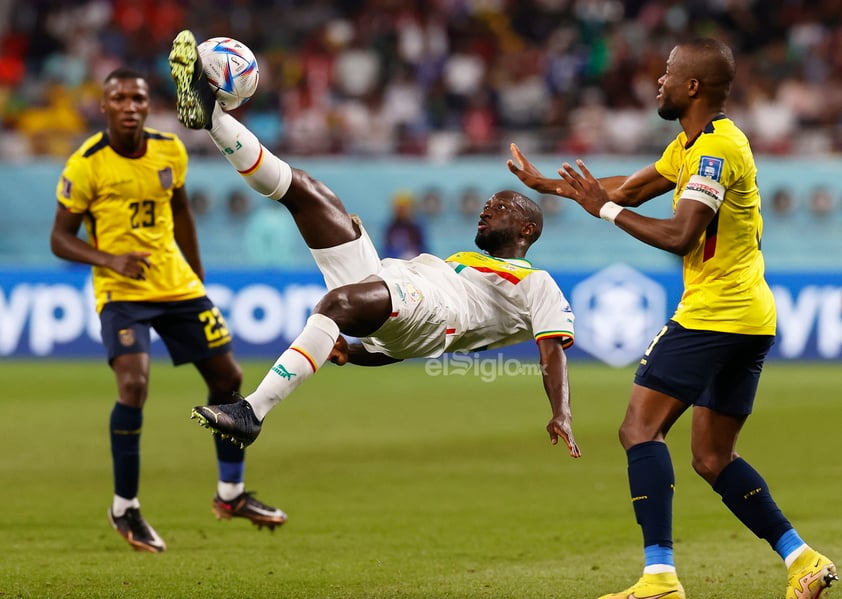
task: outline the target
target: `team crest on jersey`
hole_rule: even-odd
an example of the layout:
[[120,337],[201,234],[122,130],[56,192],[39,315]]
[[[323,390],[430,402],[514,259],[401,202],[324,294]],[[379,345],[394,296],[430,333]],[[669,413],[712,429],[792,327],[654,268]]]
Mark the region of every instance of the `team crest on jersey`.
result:
[[419,289],[411,283],[405,282],[402,285],[395,282],[394,287],[395,291],[400,301],[404,303],[411,302],[417,304],[423,299],[423,295]]
[[423,295],[419,289],[411,283],[406,283],[405,288],[407,296],[412,302],[416,303],[420,302],[423,297]]
[[158,171],[159,180],[163,189],[168,189],[172,186],[173,182],[173,173],[171,167],[167,167],[163,169]]
[[67,199],[70,199],[72,191],[72,183],[66,176],[62,176],[61,189],[61,196]]
[[706,156],[702,156],[700,159],[698,174],[718,182],[721,180],[721,176],[724,163],[724,159],[716,157]]
[[121,329],[118,333],[119,341],[122,346],[127,347],[134,345],[135,341],[135,337],[133,329]]

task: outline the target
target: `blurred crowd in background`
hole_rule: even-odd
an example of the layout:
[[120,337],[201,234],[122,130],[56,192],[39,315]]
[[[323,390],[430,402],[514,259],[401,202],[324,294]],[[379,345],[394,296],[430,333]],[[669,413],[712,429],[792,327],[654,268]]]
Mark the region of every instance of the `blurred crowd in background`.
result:
[[659,120],[654,109],[657,83],[669,51],[677,40],[699,35],[724,38],[737,52],[738,74],[728,112],[749,134],[756,154],[819,155],[842,150],[842,9],[838,0],[377,0],[0,0],[0,157],[9,160],[37,156],[66,157],[84,137],[102,126],[99,104],[102,78],[117,65],[130,65],[149,75],[155,99],[149,126],[180,132],[192,153],[212,153],[206,134],[185,131],[175,120],[167,56],[174,33],[190,27],[200,39],[228,35],[246,43],[257,54],[261,76],[258,94],[237,113],[272,149],[291,155],[420,156],[443,160],[454,156],[504,153],[513,139],[532,154],[659,153],[676,128]]

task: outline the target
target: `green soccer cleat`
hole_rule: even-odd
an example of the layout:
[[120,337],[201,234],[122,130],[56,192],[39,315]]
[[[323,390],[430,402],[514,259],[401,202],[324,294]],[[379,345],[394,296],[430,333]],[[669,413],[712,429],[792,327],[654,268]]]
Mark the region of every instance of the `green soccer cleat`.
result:
[[685,592],[674,571],[656,574],[644,574],[634,585],[627,589],[618,593],[614,593],[601,596],[599,599],[686,599]]
[[228,439],[243,448],[253,443],[261,432],[262,424],[255,415],[250,404],[235,392],[235,398],[239,400],[233,403],[194,407],[191,414],[191,418],[199,420],[199,424],[214,431],[224,439]]
[[153,528],[147,523],[140,513],[139,508],[130,508],[121,516],[115,516],[109,507],[108,514],[108,519],[113,528],[137,551],[144,551],[158,553],[165,551],[166,544]]
[[287,516],[282,510],[267,505],[255,499],[252,492],[244,492],[232,500],[228,501],[222,500],[218,495],[214,497],[211,508],[218,519],[230,520],[235,517],[246,518],[259,528],[267,527],[271,530],[287,522]]
[[830,587],[834,580],[838,580],[836,567],[829,559],[809,547],[794,561],[788,570],[788,581],[785,599],[818,599],[826,588]]
[[195,38],[190,30],[182,30],[174,39],[169,57],[171,74],[176,86],[176,110],[178,120],[186,127],[193,129],[210,129],[212,114],[216,103],[214,95],[205,77]]

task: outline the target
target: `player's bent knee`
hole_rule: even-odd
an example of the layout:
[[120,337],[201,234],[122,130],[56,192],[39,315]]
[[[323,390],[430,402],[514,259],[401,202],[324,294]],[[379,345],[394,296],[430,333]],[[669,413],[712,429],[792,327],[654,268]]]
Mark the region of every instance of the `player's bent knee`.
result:
[[387,286],[382,280],[378,280],[342,286],[330,290],[314,308],[314,312],[322,314],[335,322],[342,333],[353,336],[362,337],[369,335],[379,328],[389,317],[391,313],[391,297]]
[[650,441],[659,440],[659,436],[634,426],[624,423],[620,428],[618,432],[618,437],[623,448],[627,450],[636,445]]
[[144,373],[118,373],[117,378],[120,397],[125,399],[128,404],[135,405],[141,403],[146,396],[149,382],[148,376]]
[[730,463],[730,459],[723,459],[719,456],[713,455],[694,455],[691,462],[692,467],[696,473],[710,484],[713,485],[722,470]]
[[196,364],[208,388],[209,402],[213,405],[231,403],[235,392],[239,390],[242,384],[243,376],[242,369],[235,359],[232,352],[227,352]]
[[352,310],[351,294],[349,292],[349,286],[341,286],[328,291],[322,298],[314,308],[314,312],[324,315],[340,325],[341,330],[342,324],[347,321]]

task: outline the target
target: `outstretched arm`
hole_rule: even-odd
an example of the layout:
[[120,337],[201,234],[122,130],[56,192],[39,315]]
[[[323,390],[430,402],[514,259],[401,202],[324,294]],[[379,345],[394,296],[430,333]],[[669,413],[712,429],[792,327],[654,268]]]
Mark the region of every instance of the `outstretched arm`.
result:
[[686,255],[698,242],[702,234],[716,213],[714,209],[702,202],[692,199],[679,199],[672,217],[664,219],[648,217],[632,211],[623,209],[623,205],[613,201],[610,194],[590,172],[580,159],[575,162],[582,172],[578,173],[572,165],[565,163],[559,172],[572,192],[570,197],[592,215],[606,219],[639,240],[652,246],[680,256]]
[[[614,176],[598,178],[599,183],[608,194],[608,199],[619,205],[631,207],[637,206],[672,189],[675,185],[658,173],[653,164],[649,165],[629,176]],[[562,178],[547,178],[525,157],[516,144],[511,144],[511,150],[514,160],[507,160],[508,169],[514,174],[527,186],[541,193],[557,195],[575,200],[576,191],[564,177],[563,168],[558,171]]]
[[560,437],[566,444],[570,455],[577,458],[582,455],[572,433],[572,417],[570,405],[570,393],[566,355],[562,347],[560,339],[554,338],[545,338],[537,341],[542,372],[544,388],[550,402],[552,413],[552,417],[546,427],[553,445],[557,444]]

